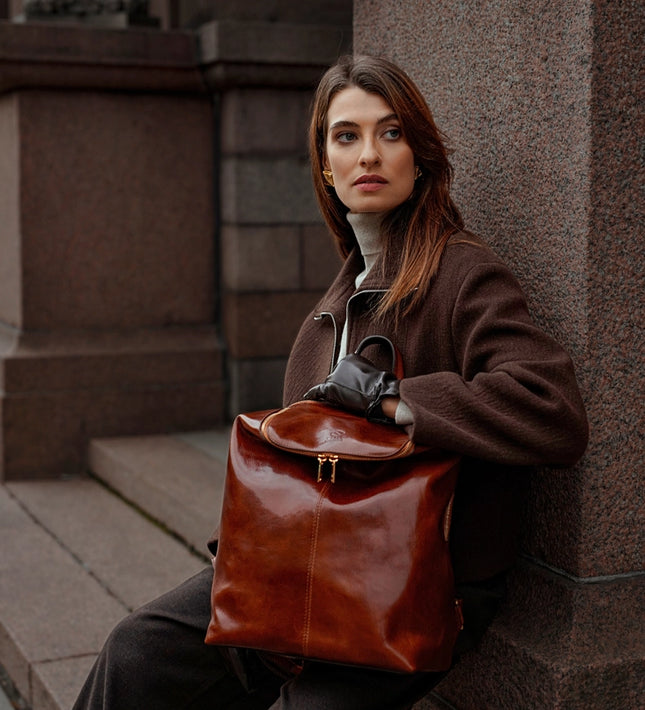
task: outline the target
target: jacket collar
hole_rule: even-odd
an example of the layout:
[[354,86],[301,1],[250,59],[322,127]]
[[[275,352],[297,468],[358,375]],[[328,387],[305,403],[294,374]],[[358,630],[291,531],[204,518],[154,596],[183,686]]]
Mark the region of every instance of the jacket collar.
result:
[[360,251],[357,247],[350,252],[339,273],[327,292],[319,302],[316,308],[317,313],[328,312],[337,317],[344,314],[347,301],[354,295],[362,292],[387,291],[396,275],[396,264],[388,264],[383,275],[382,256],[379,257],[359,288],[355,289],[355,278],[363,270],[364,264]]

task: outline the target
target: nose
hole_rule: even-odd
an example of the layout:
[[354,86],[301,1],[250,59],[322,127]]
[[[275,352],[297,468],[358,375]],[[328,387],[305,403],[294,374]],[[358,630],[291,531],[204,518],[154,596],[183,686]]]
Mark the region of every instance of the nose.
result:
[[363,167],[367,167],[380,164],[381,160],[377,145],[373,139],[367,139],[363,142],[360,158],[360,165]]

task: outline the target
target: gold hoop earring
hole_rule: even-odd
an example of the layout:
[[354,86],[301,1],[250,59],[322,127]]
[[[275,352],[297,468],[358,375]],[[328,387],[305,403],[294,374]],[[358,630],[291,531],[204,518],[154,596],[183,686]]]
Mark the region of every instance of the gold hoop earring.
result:
[[415,168],[414,180],[416,181],[418,178],[422,176],[422,172],[419,166],[417,165]]
[[334,187],[334,182],[333,175],[332,171],[328,170],[323,170],[322,172],[325,183],[330,186]]

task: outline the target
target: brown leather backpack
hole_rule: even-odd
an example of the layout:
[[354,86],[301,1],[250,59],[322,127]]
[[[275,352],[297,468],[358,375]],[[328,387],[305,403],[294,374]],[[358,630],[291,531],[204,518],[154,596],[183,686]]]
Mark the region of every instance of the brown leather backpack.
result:
[[232,429],[218,549],[211,595],[212,615],[206,638],[208,644],[258,649],[290,656],[404,672],[445,670],[450,668],[454,643],[463,623],[459,601],[455,599],[453,575],[448,543],[452,506],[459,462],[458,457],[417,448],[401,427],[369,422],[363,417],[314,401],[301,401],[281,410],[238,415]]

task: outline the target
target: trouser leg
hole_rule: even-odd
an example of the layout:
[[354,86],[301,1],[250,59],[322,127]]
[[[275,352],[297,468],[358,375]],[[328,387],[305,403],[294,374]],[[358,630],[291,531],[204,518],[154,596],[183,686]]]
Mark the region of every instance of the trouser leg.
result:
[[167,594],[137,610],[117,625],[106,642],[74,706],[74,710],[140,710],[147,707],[156,710],[221,710],[267,708],[278,695],[281,680],[267,672],[255,693],[248,695],[235,675],[229,671],[219,648],[204,644],[204,639],[210,616],[210,592],[213,569],[207,568]]
[[[285,683],[279,697],[269,710],[392,710],[408,710],[431,690],[446,676],[448,671],[434,673],[400,674],[337,666],[331,664],[308,662],[299,676]],[[460,654],[475,647],[490,624],[505,593],[505,573],[497,577],[480,582],[461,585],[458,591],[464,602],[465,629],[458,639],[454,662],[458,660]]]
[[364,710],[408,710],[445,677],[446,673],[430,673],[402,674],[331,665],[333,664],[307,662],[300,675],[284,684],[281,690],[280,698],[271,706],[270,710]]

